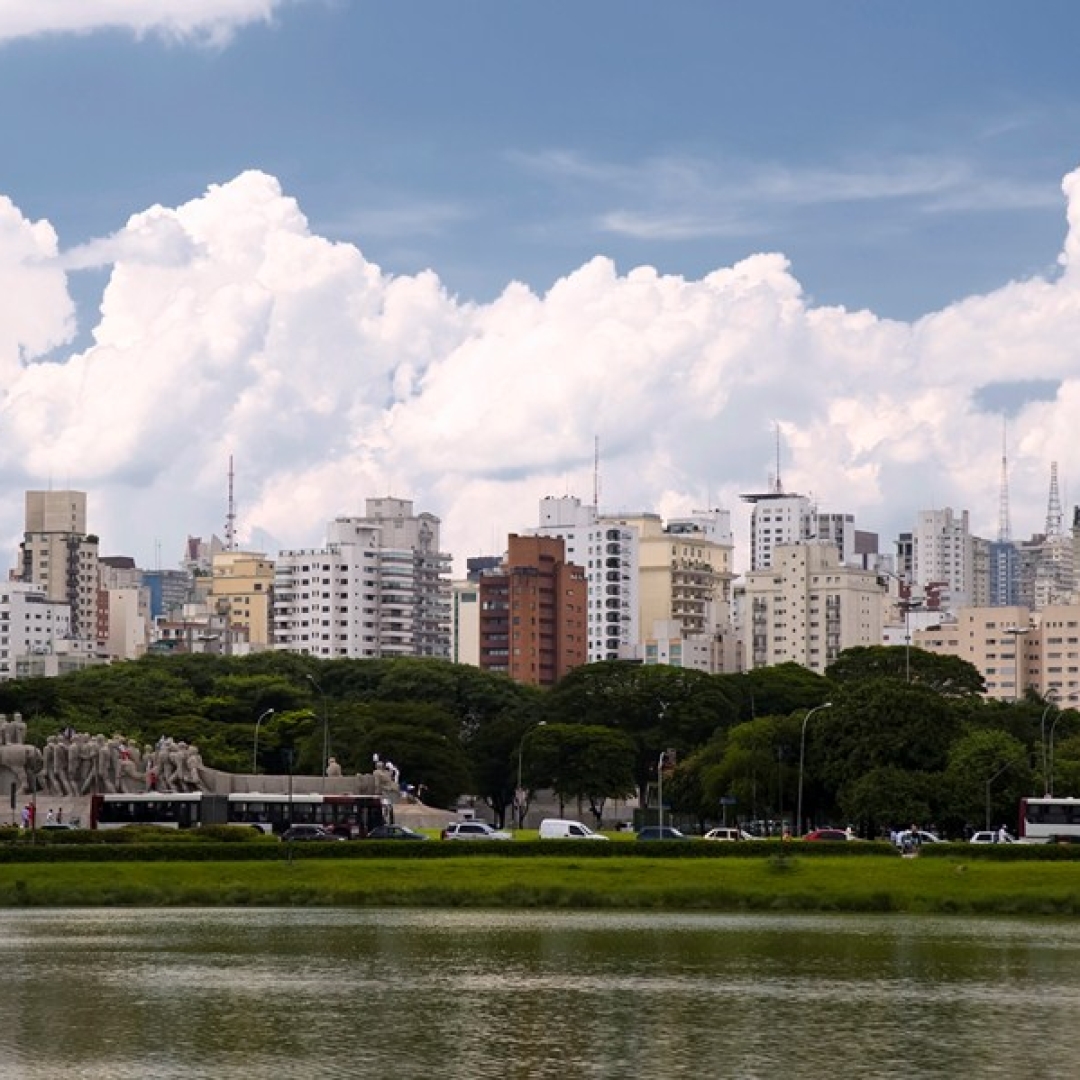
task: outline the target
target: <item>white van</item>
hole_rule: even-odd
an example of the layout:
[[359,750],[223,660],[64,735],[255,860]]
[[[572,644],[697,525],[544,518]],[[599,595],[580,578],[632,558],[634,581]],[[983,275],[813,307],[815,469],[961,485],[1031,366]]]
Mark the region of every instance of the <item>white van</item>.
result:
[[585,825],[574,820],[556,819],[543,819],[540,824],[539,833],[540,839],[582,839],[607,840],[608,838],[590,829]]

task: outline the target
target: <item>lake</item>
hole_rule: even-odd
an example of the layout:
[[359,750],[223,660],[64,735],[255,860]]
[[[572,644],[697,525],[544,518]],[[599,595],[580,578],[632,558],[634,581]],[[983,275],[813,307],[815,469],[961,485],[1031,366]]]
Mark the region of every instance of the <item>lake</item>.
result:
[[27,1080],[127,1080],[369,1077],[374,1078],[534,1078],[720,1077],[775,1078],[1068,1076],[1079,1072],[1080,923],[1046,920],[973,920],[895,916],[748,916],[392,910],[38,910],[0,911],[0,1077]]

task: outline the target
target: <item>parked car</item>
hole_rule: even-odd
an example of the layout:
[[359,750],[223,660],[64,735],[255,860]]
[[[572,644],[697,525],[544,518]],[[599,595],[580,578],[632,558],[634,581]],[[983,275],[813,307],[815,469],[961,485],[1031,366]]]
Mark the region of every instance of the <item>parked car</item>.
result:
[[811,831],[801,838],[805,841],[846,841],[850,838],[845,830],[828,828],[822,828]]
[[926,844],[941,842],[941,838],[933,833],[923,830],[904,830],[896,834],[895,846],[902,850],[906,850]]
[[281,841],[344,841],[345,837],[337,835],[325,827],[317,824],[297,824],[289,827],[281,835]]
[[425,841],[430,838],[424,834],[403,825],[395,824],[384,824],[374,828],[368,833],[366,838],[372,840],[412,840]]
[[670,826],[645,826],[637,832],[636,839],[640,841],[675,840],[685,840],[690,839],[677,828]]
[[1015,842],[1014,838],[1006,832],[1002,838],[1000,831],[990,830],[983,830],[973,833],[970,839],[970,843],[983,844],[1008,843]]
[[441,832],[442,839],[449,840],[512,840],[511,834],[496,829],[492,826],[484,822],[472,820],[449,823]]
[[607,840],[607,837],[594,831],[584,824],[574,820],[560,819],[545,819],[540,822],[539,833],[539,839],[578,839]]
[[36,827],[43,831],[54,832],[77,831],[79,827],[70,823],[62,822],[48,822]]
[[755,838],[741,829],[733,827],[719,827],[711,830],[704,834],[703,839],[714,841],[732,841],[751,840]]

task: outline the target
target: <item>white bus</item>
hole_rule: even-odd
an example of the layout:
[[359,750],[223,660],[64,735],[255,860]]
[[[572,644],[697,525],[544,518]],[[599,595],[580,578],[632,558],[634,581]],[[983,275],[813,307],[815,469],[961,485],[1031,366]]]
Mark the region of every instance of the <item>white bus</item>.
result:
[[1080,798],[1061,798],[1048,796],[1021,798],[1019,818],[1019,841],[1031,843],[1062,842],[1080,842]]

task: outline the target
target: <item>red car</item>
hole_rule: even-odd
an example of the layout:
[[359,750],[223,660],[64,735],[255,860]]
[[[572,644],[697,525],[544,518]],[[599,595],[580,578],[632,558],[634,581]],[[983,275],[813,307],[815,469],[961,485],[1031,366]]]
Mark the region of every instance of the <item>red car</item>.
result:
[[826,828],[811,831],[801,839],[808,841],[848,841],[848,836],[845,830]]

